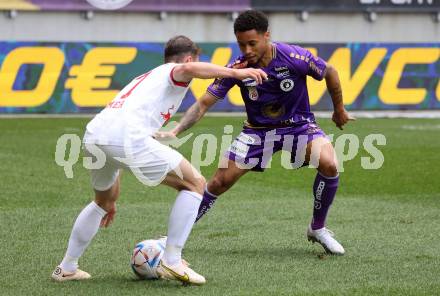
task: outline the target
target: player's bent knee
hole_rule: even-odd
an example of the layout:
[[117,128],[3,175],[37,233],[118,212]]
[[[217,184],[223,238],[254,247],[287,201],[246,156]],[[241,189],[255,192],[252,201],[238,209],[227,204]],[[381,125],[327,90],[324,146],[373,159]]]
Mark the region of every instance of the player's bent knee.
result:
[[118,198],[120,193],[120,189],[118,185],[116,188],[115,187],[113,191],[112,189],[111,198],[109,198],[113,201],[116,201]]
[[212,194],[219,195],[223,193],[229,189],[232,185],[230,180],[223,175],[219,175],[221,176],[215,176],[210,182],[209,190]]
[[110,201],[112,200],[103,200],[95,199],[95,203],[101,208],[107,212],[112,209],[113,202]]
[[338,175],[337,167],[336,163],[332,161],[328,161],[326,162],[320,163],[319,167],[318,169],[321,174],[327,177],[334,177]]
[[321,174],[328,177],[332,177],[336,176],[338,173],[337,167],[338,169],[337,161],[333,147],[329,144],[330,145],[324,145],[322,148],[320,155],[319,164],[318,169]]
[[186,190],[199,193],[199,194],[203,194],[206,184],[206,179],[202,176],[201,175],[196,178],[179,182],[173,186],[176,190],[180,191],[182,190]]
[[111,188],[110,190],[106,191],[95,191],[95,203],[100,207],[106,211],[108,211],[112,209],[115,201],[118,199],[119,195],[119,188]]
[[204,190],[206,186],[206,180],[203,176],[199,176],[201,177],[196,178],[192,185],[193,185],[193,190],[191,190],[200,194],[203,194]]

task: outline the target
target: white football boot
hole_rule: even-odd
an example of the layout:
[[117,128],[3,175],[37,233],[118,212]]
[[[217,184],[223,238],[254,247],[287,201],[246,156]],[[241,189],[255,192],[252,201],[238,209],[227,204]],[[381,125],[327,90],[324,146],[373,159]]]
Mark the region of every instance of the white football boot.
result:
[[191,284],[198,285],[202,285],[206,283],[205,278],[201,275],[197,273],[182,262],[175,266],[169,266],[165,264],[163,260],[161,260],[159,265],[157,268],[157,272],[162,279],[175,280],[182,282],[185,285]]
[[345,251],[343,247],[339,242],[334,239],[334,233],[330,230],[324,227],[320,229],[314,230],[313,231],[310,225],[309,226],[307,231],[307,235],[308,241],[311,241],[313,243],[317,242],[322,245],[326,252],[330,254],[337,255],[344,255]]
[[52,274],[52,279],[53,279],[60,282],[74,280],[85,280],[91,278],[91,275],[88,273],[79,269],[78,268],[75,272],[71,272],[63,271],[61,267],[59,266],[58,265]]
[[[161,242],[163,246],[166,246],[167,236],[161,235],[160,237],[159,235],[159,238],[156,239]],[[183,258],[181,259],[183,264],[186,266],[190,266],[190,263],[184,259]]]

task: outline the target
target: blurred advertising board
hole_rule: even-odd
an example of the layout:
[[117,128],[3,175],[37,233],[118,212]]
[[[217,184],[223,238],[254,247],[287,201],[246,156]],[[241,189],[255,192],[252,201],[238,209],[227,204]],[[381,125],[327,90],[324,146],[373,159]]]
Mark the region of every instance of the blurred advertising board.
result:
[[293,1],[289,0],[277,0],[273,1],[259,0],[252,0],[251,5],[253,8],[265,11],[300,11],[323,12],[360,12],[365,11],[388,12],[406,12],[410,13],[417,12],[440,12],[440,0],[297,0]]
[[[189,12],[222,12],[241,11],[250,8],[250,0],[192,0],[133,0],[131,3],[121,9],[121,11],[143,12],[152,11],[166,11]],[[91,5],[85,0],[0,0],[0,10],[34,10],[57,11],[71,11],[94,10],[99,9]]]
[[[103,107],[132,79],[162,63],[163,43],[95,43],[73,42],[64,43],[40,42],[0,42],[0,113],[85,113],[96,112]],[[337,44],[301,44],[314,54],[320,56],[336,67],[340,76],[346,107],[353,110],[428,109],[440,109],[440,43],[345,43]],[[221,65],[225,65],[233,61],[240,53],[236,43],[200,43],[203,52],[200,60]],[[332,104],[324,81],[319,82],[308,77],[308,85],[312,110],[332,110]],[[238,87],[234,87],[225,99],[220,101],[214,106],[213,111],[245,111]],[[203,94],[211,81],[194,79],[180,110],[185,110],[198,98]]]

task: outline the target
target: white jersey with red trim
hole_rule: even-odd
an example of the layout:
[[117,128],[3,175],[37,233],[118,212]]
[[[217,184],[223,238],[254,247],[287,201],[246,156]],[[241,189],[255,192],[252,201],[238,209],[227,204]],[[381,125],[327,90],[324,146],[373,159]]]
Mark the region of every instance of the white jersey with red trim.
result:
[[106,145],[129,146],[137,146],[142,145],[146,137],[152,136],[156,132],[176,113],[185,95],[189,88],[189,83],[176,82],[173,77],[173,69],[178,64],[172,63],[167,63],[156,68],[134,79],[118,93],[112,102],[89,122],[86,128],[86,132],[84,138],[84,143]]

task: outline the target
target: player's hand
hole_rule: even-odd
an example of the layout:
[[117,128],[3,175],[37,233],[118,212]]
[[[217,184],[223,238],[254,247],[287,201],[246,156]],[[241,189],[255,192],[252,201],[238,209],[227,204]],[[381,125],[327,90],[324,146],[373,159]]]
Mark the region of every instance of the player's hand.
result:
[[114,201],[113,204],[111,208],[107,213],[102,219],[100,225],[100,227],[107,227],[113,222],[115,214],[116,214],[116,204]]
[[153,137],[157,140],[160,141],[166,141],[175,140],[177,136],[176,135],[173,131],[159,131],[155,133]]
[[238,79],[239,80],[243,80],[247,78],[250,78],[256,81],[257,84],[261,84],[264,82],[263,81],[267,80],[267,74],[263,71],[260,69],[248,68],[244,68],[246,69],[234,69],[234,78]]
[[335,110],[333,114],[332,119],[333,121],[340,130],[343,130],[343,126],[349,122],[350,121],[352,121],[357,120],[349,114],[345,109],[337,110]]

